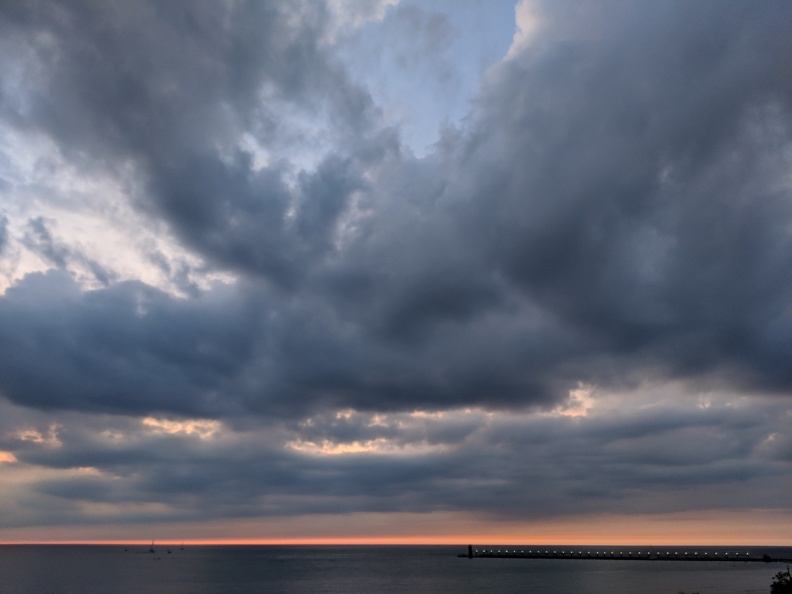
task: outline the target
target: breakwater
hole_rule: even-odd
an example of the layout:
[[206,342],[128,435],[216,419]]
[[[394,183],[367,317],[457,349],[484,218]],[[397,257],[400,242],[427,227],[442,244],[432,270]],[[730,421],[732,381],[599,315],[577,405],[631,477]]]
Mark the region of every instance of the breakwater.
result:
[[633,561],[678,561],[701,562],[751,562],[774,563],[792,563],[792,559],[772,557],[766,554],[758,556],[746,551],[684,551],[658,548],[640,547],[626,549],[618,548],[603,548],[598,550],[567,548],[516,548],[512,547],[496,548],[474,548],[469,545],[467,554],[459,554],[458,557],[477,558],[509,558],[532,559],[565,559],[576,560],[589,559]]

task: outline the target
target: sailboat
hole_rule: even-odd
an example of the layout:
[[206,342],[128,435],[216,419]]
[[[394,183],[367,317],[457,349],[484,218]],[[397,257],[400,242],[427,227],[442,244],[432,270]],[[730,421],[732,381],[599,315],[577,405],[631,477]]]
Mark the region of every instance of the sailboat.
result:
[[149,553],[155,553],[154,544],[154,540],[152,540],[151,546],[149,550]]

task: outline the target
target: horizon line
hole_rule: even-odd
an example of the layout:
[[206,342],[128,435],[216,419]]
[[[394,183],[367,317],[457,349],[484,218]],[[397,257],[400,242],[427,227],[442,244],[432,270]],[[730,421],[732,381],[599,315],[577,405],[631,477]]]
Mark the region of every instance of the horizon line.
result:
[[470,545],[482,547],[495,546],[570,546],[591,547],[595,546],[614,547],[733,547],[737,548],[756,547],[792,547],[792,540],[785,543],[764,542],[760,543],[740,543],[725,541],[685,541],[675,542],[658,540],[654,542],[628,540],[619,542],[595,541],[588,539],[584,541],[549,541],[537,542],[509,539],[502,541],[487,539],[462,539],[456,538],[452,540],[439,539],[393,538],[305,538],[281,539],[251,538],[208,538],[176,539],[172,538],[156,539],[63,539],[39,540],[18,540],[0,541],[0,546],[49,545],[120,546],[141,546],[150,547],[153,540],[154,546],[336,546],[466,546]]

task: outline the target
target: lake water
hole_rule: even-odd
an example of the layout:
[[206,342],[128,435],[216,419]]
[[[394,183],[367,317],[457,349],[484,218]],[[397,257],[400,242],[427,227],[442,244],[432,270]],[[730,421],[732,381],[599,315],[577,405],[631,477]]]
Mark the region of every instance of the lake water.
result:
[[[787,567],[779,563],[707,562],[529,559],[469,559],[456,556],[467,551],[465,546],[202,546],[169,547],[157,546],[154,554],[140,546],[0,545],[0,594],[133,594],[320,593],[499,593],[522,592],[592,594],[692,594],[723,594],[768,593],[774,575]],[[710,552],[741,551],[756,556],[792,557],[792,548],[676,548],[666,550]]]

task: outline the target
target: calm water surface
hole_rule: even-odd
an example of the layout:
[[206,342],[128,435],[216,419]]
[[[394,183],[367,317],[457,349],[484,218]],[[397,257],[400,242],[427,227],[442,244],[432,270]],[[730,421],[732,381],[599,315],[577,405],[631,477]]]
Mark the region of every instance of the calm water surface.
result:
[[[159,547],[153,555],[143,547],[103,546],[11,546],[0,546],[0,594],[94,594],[103,593],[133,594],[318,593],[504,593],[517,592],[599,594],[692,594],[725,594],[768,593],[772,577],[786,566],[776,563],[705,562],[523,559],[468,559],[455,556],[466,551],[465,546],[321,546],[199,546],[171,547],[172,554],[167,554],[167,547]],[[700,551],[750,551],[752,556],[768,553],[775,557],[792,557],[792,548],[725,548],[696,548]]]

